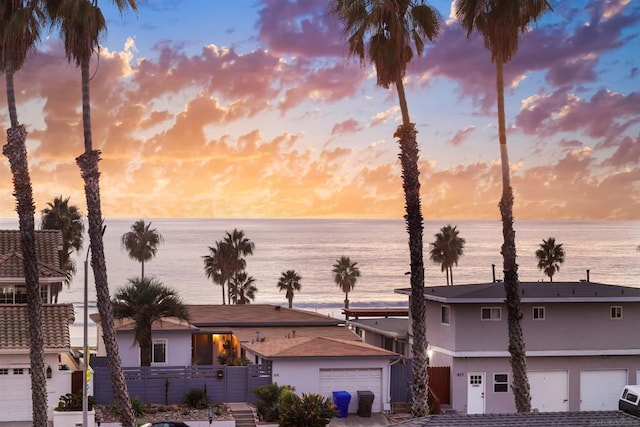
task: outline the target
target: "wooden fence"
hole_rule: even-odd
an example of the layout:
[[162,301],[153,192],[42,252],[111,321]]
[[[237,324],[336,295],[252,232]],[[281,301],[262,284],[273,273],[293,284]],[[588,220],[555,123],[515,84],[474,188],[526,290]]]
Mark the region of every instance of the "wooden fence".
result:
[[[256,387],[272,383],[271,365],[225,366],[195,366],[151,367],[144,367],[122,368],[130,397],[135,397],[144,402],[160,404],[175,404],[183,402],[186,392],[191,389],[198,388],[204,389],[211,402],[245,402],[256,403],[256,398],[251,391]],[[113,402],[113,392],[107,364],[97,363],[93,366],[94,372],[94,394],[98,404],[109,404]]]
[[[404,364],[396,364],[391,366],[391,381],[390,388],[391,402],[411,402],[412,398],[411,387],[413,379],[412,370],[412,361],[410,360]],[[429,388],[433,397],[437,400],[439,404],[450,404],[450,367],[434,367],[428,366],[429,384]]]

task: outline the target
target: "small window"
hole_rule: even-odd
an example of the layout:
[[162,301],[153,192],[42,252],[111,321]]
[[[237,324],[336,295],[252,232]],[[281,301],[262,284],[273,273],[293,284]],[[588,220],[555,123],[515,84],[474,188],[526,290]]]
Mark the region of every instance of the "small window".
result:
[[508,392],[508,374],[494,374],[494,392],[499,393],[504,393]]
[[448,306],[442,305],[441,308],[441,323],[445,325],[449,325],[450,323],[450,307]]
[[533,307],[533,320],[544,320],[545,318],[545,307]]
[[610,318],[613,319],[622,319],[622,315],[623,309],[622,311],[622,306],[611,306],[610,311]]
[[501,308],[499,307],[483,307],[481,310],[481,319],[484,320],[494,320],[498,321],[501,320]]
[[152,363],[166,363],[166,340],[153,340],[153,350],[152,354],[153,358]]
[[9,369],[5,368],[1,368],[0,371],[0,375],[8,375],[9,373]]

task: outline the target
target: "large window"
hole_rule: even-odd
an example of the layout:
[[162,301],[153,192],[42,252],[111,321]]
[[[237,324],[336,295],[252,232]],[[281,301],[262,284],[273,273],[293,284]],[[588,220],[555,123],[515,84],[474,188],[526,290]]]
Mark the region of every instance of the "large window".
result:
[[499,393],[503,393],[508,392],[508,374],[494,374],[494,392]]
[[152,363],[162,364],[167,362],[166,353],[167,348],[166,340],[162,339],[153,340]]
[[450,307],[442,304],[441,309],[441,323],[445,325],[449,325],[450,323]]
[[481,309],[481,319],[484,320],[492,320],[497,321],[501,320],[501,308],[499,307],[484,307],[482,308]]
[[610,309],[610,318],[615,320],[622,319],[623,315],[623,310],[622,306],[611,306]]

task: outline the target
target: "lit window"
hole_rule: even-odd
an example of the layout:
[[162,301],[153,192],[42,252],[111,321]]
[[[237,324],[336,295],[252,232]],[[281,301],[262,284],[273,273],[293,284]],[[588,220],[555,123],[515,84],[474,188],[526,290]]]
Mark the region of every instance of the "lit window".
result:
[[448,306],[442,305],[441,308],[441,323],[445,325],[449,325],[450,323],[450,307]]
[[508,374],[494,374],[494,392],[499,393],[503,393],[508,392]]
[[545,307],[533,307],[533,320],[544,320],[545,318]]
[[484,320],[494,320],[498,321],[501,320],[501,308],[499,307],[483,307],[481,310],[481,319]]
[[622,319],[622,314],[623,310],[622,306],[611,306],[610,309],[610,318],[613,319]]
[[166,363],[166,340],[162,339],[163,340],[153,340],[153,350],[152,354],[153,358],[152,363]]

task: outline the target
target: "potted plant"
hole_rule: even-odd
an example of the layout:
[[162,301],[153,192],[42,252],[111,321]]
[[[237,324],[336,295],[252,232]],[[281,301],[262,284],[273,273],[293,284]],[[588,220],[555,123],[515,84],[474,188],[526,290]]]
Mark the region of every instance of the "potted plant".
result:
[[[74,427],[83,422],[83,408],[82,393],[73,393],[75,394],[70,393],[60,396],[58,405],[53,412],[53,427]],[[87,414],[88,418],[88,427],[95,427],[95,412],[93,408],[96,399],[92,396],[88,396],[87,403],[88,410]]]

